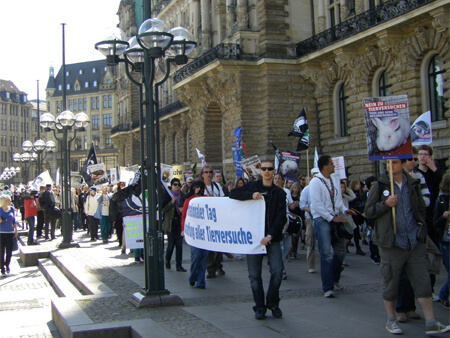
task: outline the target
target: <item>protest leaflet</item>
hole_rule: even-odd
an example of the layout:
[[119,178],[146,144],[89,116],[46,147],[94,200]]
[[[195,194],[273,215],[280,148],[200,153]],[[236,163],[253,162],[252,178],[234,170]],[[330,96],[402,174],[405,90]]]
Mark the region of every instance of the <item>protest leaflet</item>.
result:
[[199,197],[191,200],[187,212],[184,228],[185,240],[189,245],[206,250],[239,254],[261,254],[266,252],[266,248],[260,242],[264,235],[265,213],[265,204],[264,200],[257,200],[239,201],[227,198],[211,197]]
[[261,162],[258,156],[256,155],[249,158],[243,159],[242,158],[241,163],[243,168],[243,172],[245,172],[248,176],[250,180],[257,180],[260,178],[261,174]]
[[407,94],[397,96],[363,98],[364,113],[369,160],[401,159],[412,158],[412,146],[410,132],[410,118],[408,100]]
[[143,240],[143,215],[135,215],[133,216],[128,216],[123,218],[124,224],[125,225],[124,232],[125,244],[127,249],[143,249],[144,245]]
[[338,175],[340,180],[343,179],[347,179],[345,168],[345,164],[344,157],[342,156],[340,157],[336,157],[332,158],[332,160],[335,166],[335,170],[334,174]]

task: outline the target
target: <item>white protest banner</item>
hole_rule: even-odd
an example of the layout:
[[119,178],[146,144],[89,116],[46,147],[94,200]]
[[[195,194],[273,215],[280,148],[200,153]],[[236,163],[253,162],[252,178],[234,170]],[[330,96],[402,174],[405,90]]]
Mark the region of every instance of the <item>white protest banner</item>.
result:
[[239,201],[227,198],[211,197],[198,197],[190,200],[184,227],[184,233],[186,242],[190,245],[199,248],[212,251],[240,254],[261,254],[266,252],[266,248],[259,243],[264,236],[265,220],[265,204],[264,200],[257,200]]
[[345,168],[345,164],[344,157],[342,156],[340,157],[336,157],[332,158],[332,160],[335,166],[335,171],[334,173],[339,176],[339,179],[345,179],[347,178]]
[[413,146],[419,146],[423,144],[427,144],[428,145],[432,144],[432,130],[431,111],[427,111],[427,112],[421,115],[416,119],[411,128],[411,134],[412,142]]
[[126,248],[129,249],[143,249],[143,215],[135,215],[133,216],[127,216],[123,218],[124,224],[125,224],[124,233]]

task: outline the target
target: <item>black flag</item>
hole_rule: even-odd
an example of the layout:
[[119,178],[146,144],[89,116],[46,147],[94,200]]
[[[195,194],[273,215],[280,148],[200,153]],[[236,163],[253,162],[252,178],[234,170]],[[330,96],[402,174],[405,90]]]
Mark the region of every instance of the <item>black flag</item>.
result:
[[288,135],[289,136],[295,136],[300,138],[296,150],[299,151],[307,149],[309,146],[309,129],[306,117],[306,108],[304,107],[297,118],[294,122],[292,130]]
[[90,186],[94,183],[94,181],[91,175],[88,171],[88,168],[90,165],[97,164],[97,159],[95,151],[94,143],[92,141],[91,147],[86,160],[82,168],[81,169],[80,174],[85,182]]

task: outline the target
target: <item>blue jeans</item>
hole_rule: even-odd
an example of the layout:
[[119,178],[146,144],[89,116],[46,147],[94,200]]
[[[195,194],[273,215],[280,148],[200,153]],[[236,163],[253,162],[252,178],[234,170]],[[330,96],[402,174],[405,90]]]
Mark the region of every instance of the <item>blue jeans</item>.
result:
[[283,238],[281,242],[282,256],[283,262],[285,261],[291,249],[292,245],[292,237],[290,234],[286,233],[284,233],[283,236]]
[[31,217],[26,218],[26,220],[29,226],[28,238],[27,243],[29,245],[33,244],[34,240],[33,235],[34,237],[35,221],[35,217],[33,216]]
[[282,280],[282,275],[284,267],[282,258],[281,243],[279,242],[275,242],[266,246],[268,262],[270,269],[270,276],[269,287],[267,292],[266,303],[264,299],[264,289],[261,275],[262,271],[262,262],[265,255],[261,254],[255,255],[247,255],[247,262],[249,275],[255,306],[254,308],[255,312],[260,309],[278,307],[280,299],[279,296],[279,290]]
[[[322,285],[322,289],[324,293],[334,289],[334,283],[338,283],[340,279],[341,270],[346,251],[345,248],[345,239],[343,238],[339,239],[333,243],[332,242],[330,223],[321,217],[313,219],[315,234],[317,238],[320,257],[320,261]],[[331,247],[333,247],[333,255],[331,252]]]
[[200,287],[204,288],[206,285],[205,279],[206,269],[206,265],[209,251],[201,249],[191,246],[191,266],[190,271],[189,282],[192,284],[196,282],[196,287],[200,288]]
[[442,300],[448,300],[449,298],[449,290],[450,284],[449,286],[450,278],[450,271],[449,267],[450,253],[450,243],[446,242],[440,242],[440,249],[443,256],[443,259],[444,265],[447,271],[447,281],[441,289],[439,294],[439,298]]

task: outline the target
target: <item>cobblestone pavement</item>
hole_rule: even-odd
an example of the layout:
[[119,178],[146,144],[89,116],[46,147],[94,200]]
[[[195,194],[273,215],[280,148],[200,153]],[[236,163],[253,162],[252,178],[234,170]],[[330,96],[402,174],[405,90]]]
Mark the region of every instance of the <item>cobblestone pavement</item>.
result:
[[[247,275],[246,260],[225,259],[224,265],[227,275],[207,280],[207,288],[203,290],[189,287],[187,281],[188,273],[180,273],[173,270],[165,270],[166,287],[184,300],[184,306],[138,309],[130,303],[131,295],[142,290],[144,283],[144,264],[135,264],[132,255],[122,255],[115,241],[105,244],[100,241],[90,242],[88,236],[78,231],[73,238],[81,247],[55,251],[55,255],[62,255],[76,261],[96,278],[107,286],[117,295],[112,297],[91,297],[76,302],[95,324],[144,319],[150,319],[175,336],[200,337],[297,336],[299,330],[308,329],[314,334],[301,335],[308,337],[330,337],[335,325],[340,325],[341,335],[333,332],[332,337],[357,336],[390,337],[384,329],[385,316],[381,298],[382,285],[378,266],[373,265],[368,258],[349,254],[346,259],[350,266],[344,270],[341,281],[346,286],[334,301],[324,300],[321,289],[320,274],[307,274],[305,264],[305,251],[299,250],[299,258],[286,264],[288,279],[281,284],[281,307],[285,313],[282,321],[272,320],[254,321],[252,309],[253,302]],[[53,289],[37,267],[23,267],[16,251],[11,264],[11,275],[0,280],[0,320],[1,326],[0,337],[60,337],[51,319],[50,301],[57,298]],[[417,337],[423,335],[422,323],[415,322],[407,325],[405,332],[408,336]],[[40,245],[54,250],[61,238],[55,241],[43,241]],[[184,245],[183,265],[189,270],[189,249]],[[439,311],[437,317],[447,324],[448,312]],[[325,313],[329,322],[321,323],[317,318]],[[268,269],[264,269],[263,276],[266,284],[268,279]],[[221,312],[231,324],[221,322]],[[440,275],[437,288],[443,283]],[[354,332],[353,326],[362,329]],[[352,322],[346,325],[348,317]],[[260,331],[265,328],[270,330]]]

